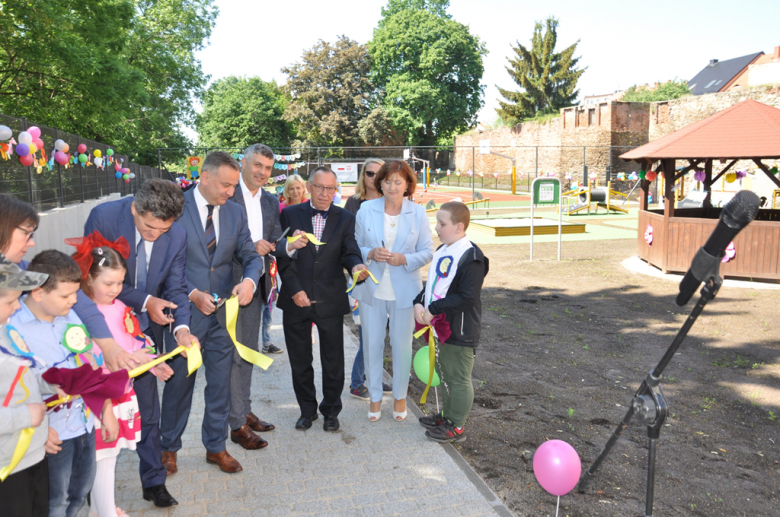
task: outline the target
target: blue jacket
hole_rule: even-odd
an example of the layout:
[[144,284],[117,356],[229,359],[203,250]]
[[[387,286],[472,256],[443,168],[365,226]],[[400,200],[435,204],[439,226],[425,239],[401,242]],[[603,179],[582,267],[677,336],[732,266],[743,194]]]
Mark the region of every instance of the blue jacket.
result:
[[[194,196],[196,187],[185,192],[185,203],[184,212],[177,222],[186,230],[187,238],[186,267],[187,295],[195,289],[217,295],[221,298],[229,298],[235,284],[233,276],[233,258],[242,264],[244,278],[249,278],[258,286],[260,277],[263,271],[263,262],[261,257],[256,253],[249,229],[245,210],[235,203],[229,200],[219,208],[219,235],[213,260],[209,261],[204,229]],[[200,328],[207,318],[191,303],[191,331],[198,336],[202,336],[207,327]]]
[[[168,232],[162,234],[154,243],[150,259],[145,292],[135,289],[136,267],[136,229],[131,207],[134,200],[131,196],[119,200],[100,204],[92,210],[85,226],[85,236],[96,230],[108,240],[113,241],[123,235],[130,245],[130,254],[126,262],[128,267],[124,282],[123,289],[118,298],[139,313],[148,295],[168,300],[177,305],[174,315],[174,328],[181,325],[190,326],[190,311],[185,270],[187,236],[183,227],[174,222]],[[158,346],[162,346],[162,327],[150,320],[155,342]],[[74,308],[79,315],[79,306],[82,302],[80,293],[78,304]],[[85,320],[85,324],[90,331],[89,322]]]
[[[422,288],[422,279],[421,268],[430,263],[433,256],[432,234],[428,217],[424,208],[404,198],[397,236],[391,252],[405,254],[407,262],[405,266],[389,266],[397,309],[412,308],[413,300]],[[368,261],[368,253],[374,248],[381,247],[384,239],[384,197],[363,202],[357,214],[355,235],[363,257],[364,262],[377,281],[381,281],[385,271],[386,262]],[[355,287],[353,297],[363,303],[371,306],[377,285],[369,279]]]

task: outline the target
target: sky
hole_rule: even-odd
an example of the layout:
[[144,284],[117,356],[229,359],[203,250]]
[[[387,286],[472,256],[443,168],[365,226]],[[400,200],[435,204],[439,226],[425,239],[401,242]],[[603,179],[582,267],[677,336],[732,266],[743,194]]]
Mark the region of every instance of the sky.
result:
[[[579,40],[576,55],[581,57],[579,65],[587,68],[579,82],[580,96],[611,93],[631,86],[676,78],[689,80],[712,59],[723,60],[761,51],[769,53],[780,44],[780,33],[776,28],[780,15],[780,2],[775,0],[694,0],[682,1],[656,0],[652,2],[591,0],[451,0],[449,11],[454,20],[464,24],[485,43],[489,54],[484,59],[485,71],[482,82],[485,86],[484,103],[478,120],[489,124],[495,120],[500,94],[496,88],[517,89],[504,67],[517,42],[529,47],[535,22],[553,16],[559,19],[558,51]],[[371,39],[386,0],[289,0],[282,2],[243,0],[216,0],[220,12],[208,46],[197,54],[205,72],[214,80],[231,75],[254,76],[284,84],[285,76],[280,69],[299,61],[303,52],[322,40],[333,42],[341,34],[364,44]]]

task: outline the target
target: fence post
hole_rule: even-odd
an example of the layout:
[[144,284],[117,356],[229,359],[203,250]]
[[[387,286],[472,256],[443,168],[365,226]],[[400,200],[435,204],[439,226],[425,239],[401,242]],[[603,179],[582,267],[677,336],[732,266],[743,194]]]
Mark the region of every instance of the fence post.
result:
[[589,185],[589,180],[587,172],[588,168],[586,162],[586,148],[587,147],[583,146],[583,159],[582,159],[584,175],[584,183],[585,185]]
[[[79,162],[81,165],[80,170],[80,184],[81,198],[81,202],[84,203],[85,202],[84,189],[83,177],[84,169],[85,164],[81,164],[79,160]],[[77,136],[78,143],[80,144],[80,136]]]
[[538,177],[538,172],[539,152],[539,146],[535,146],[535,178]]

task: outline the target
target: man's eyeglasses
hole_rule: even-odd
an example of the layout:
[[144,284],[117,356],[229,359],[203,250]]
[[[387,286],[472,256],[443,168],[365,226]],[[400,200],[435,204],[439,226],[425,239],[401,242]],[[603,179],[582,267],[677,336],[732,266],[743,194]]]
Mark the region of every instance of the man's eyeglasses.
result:
[[22,227],[16,227],[25,234],[28,242],[34,239],[35,230],[31,231]]
[[377,172],[369,171],[364,171],[364,175],[369,178],[371,178],[375,177],[376,173]]
[[310,183],[310,185],[320,191],[325,191],[329,194],[333,195],[337,191],[338,187],[327,187],[319,185],[312,183]]

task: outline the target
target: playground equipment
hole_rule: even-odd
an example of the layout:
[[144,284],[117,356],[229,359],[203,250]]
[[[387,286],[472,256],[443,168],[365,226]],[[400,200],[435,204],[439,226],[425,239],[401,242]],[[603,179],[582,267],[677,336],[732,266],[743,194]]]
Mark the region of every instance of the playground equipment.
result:
[[[485,203],[489,209],[490,198],[484,198],[480,199],[476,199],[468,202],[464,202],[463,204],[470,207],[481,203]],[[430,200],[426,205],[426,213],[430,213],[438,211],[438,208],[433,200]]]
[[598,187],[596,181],[590,181],[587,187],[582,187],[566,192],[562,195],[566,201],[567,209],[567,215],[571,215],[586,210],[590,215],[592,202],[596,204],[596,212],[599,207],[605,208],[609,211],[613,211],[628,214],[628,209],[621,207],[616,204],[620,198],[627,199],[628,195],[611,188],[611,182],[608,182],[606,187]]
[[777,201],[780,196],[780,189],[774,189],[773,192],[772,205],[772,209],[776,209],[779,208]]

